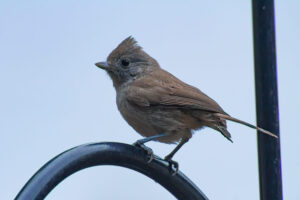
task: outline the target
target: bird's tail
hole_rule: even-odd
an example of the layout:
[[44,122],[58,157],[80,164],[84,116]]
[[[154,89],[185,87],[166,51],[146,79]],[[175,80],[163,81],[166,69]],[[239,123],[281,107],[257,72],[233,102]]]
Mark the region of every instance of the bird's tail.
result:
[[274,134],[268,131],[261,128],[248,123],[241,120],[235,118],[228,115],[223,114],[219,113],[215,113],[214,115],[220,117],[222,119],[228,120],[242,124],[249,127],[257,130],[265,134],[269,135],[273,137],[277,138],[279,137]]
[[232,138],[231,140],[231,135],[228,131],[226,127],[222,126],[216,126],[212,127],[216,130],[217,130],[227,139],[231,142],[233,143]]

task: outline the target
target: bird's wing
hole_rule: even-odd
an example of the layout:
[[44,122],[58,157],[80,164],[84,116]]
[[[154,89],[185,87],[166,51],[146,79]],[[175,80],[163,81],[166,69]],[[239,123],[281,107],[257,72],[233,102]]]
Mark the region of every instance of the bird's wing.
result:
[[161,69],[159,69],[146,76],[136,80],[131,83],[129,88],[126,93],[127,100],[130,102],[139,106],[170,106],[184,108],[197,109],[206,111],[226,114],[218,104],[213,100],[196,88],[185,83],[181,81],[169,73]]
[[[167,106],[179,108],[183,108],[207,111],[212,112],[214,116],[219,118],[222,120],[228,120],[242,124],[255,129],[265,134],[278,138],[277,136],[270,132],[238,119],[232,117],[225,113],[221,107],[213,100],[196,88],[185,83],[181,81],[172,75],[165,71],[160,69],[142,78],[136,80],[131,83],[131,87],[127,90],[126,95],[128,101],[136,105],[144,107],[155,106]],[[219,130],[226,138],[230,140],[230,135],[226,128],[225,121],[223,126],[219,126],[214,129]]]

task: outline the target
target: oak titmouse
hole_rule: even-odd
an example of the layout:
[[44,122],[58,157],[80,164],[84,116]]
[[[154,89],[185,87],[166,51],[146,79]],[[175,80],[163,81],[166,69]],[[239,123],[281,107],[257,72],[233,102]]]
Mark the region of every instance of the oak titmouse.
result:
[[126,121],[140,134],[146,138],[137,141],[136,145],[142,145],[146,142],[153,140],[166,143],[178,143],[175,149],[164,158],[166,160],[178,167],[177,163],[171,160],[174,155],[192,136],[192,131],[197,130],[205,126],[218,131],[226,138],[231,141],[231,136],[227,129],[226,120],[233,121],[258,130],[261,132],[277,138],[277,136],[265,130],[230,116],[212,99],[196,88],[183,82],[171,74],[160,67],[157,61],[146,53],[137,43],[132,37],[128,37],[113,50],[108,57],[106,62],[102,62],[96,63],[96,66],[106,71],[111,78],[117,94],[117,105],[120,112]]

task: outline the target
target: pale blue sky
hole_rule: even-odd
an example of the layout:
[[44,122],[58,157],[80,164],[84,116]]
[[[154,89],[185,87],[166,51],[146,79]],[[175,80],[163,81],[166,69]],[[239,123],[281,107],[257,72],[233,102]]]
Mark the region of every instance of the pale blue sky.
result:
[[[0,155],[0,199],[12,199],[35,172],[50,159],[65,150],[84,143],[104,141],[113,141],[131,143],[141,138],[121,117],[115,104],[115,93],[111,81],[105,73],[94,66],[95,62],[105,60],[108,54],[125,38],[130,35],[134,36],[145,51],[158,60],[161,66],[184,81],[197,87],[213,98],[231,115],[255,124],[255,108],[251,8],[250,1],[147,1],[6,1],[0,1],[0,132],[1,136]],[[251,200],[259,198],[257,152],[255,131],[237,124],[229,123],[229,130],[233,137],[233,144],[224,139],[220,134],[207,128],[196,133],[190,142],[173,158],[180,163],[180,168],[210,199],[235,200]],[[299,155],[300,137],[298,133],[300,93],[299,86],[300,63],[299,59],[300,11],[300,2],[295,0],[276,1],[276,18],[279,92],[284,198],[291,200],[300,199],[299,191],[300,179],[300,159]],[[68,178],[50,193],[47,199],[165,199],[174,199],[169,193],[153,181],[128,169],[115,167],[95,167],[80,172]],[[170,152],[174,146],[156,143],[148,143],[157,155],[163,156]]]

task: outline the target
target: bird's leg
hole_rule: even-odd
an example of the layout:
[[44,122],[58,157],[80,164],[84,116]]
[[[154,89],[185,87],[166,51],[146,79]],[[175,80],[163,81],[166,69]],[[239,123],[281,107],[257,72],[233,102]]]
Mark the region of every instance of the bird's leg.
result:
[[173,168],[174,168],[174,172],[172,174],[172,175],[176,175],[178,171],[179,167],[179,166],[178,162],[172,160],[172,158],[177,151],[190,139],[188,137],[184,137],[171,153],[167,155],[164,159],[164,160],[168,161],[169,165],[170,171],[173,171]]
[[154,157],[152,149],[144,145],[145,143],[156,139],[159,138],[166,136],[166,134],[164,133],[162,134],[160,134],[144,138],[136,141],[133,145],[141,148],[146,151],[148,156],[150,157],[148,161],[149,164],[153,159]]
[[148,137],[138,140],[134,143],[134,145],[139,144],[140,145],[156,139],[159,138],[166,136],[166,135],[167,134],[163,133],[161,134],[160,134]]

